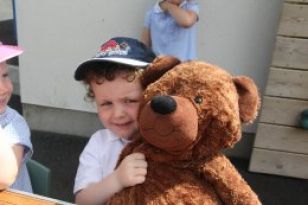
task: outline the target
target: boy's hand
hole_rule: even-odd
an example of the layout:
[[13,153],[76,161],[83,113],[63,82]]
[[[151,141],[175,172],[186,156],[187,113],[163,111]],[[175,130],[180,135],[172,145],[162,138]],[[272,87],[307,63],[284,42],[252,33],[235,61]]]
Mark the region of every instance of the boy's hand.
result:
[[116,177],[121,187],[135,186],[134,185],[143,183],[145,181],[145,177],[147,173],[147,162],[146,162],[144,154],[140,153],[134,153],[125,157],[122,161],[119,166],[115,171]]
[[163,2],[162,0],[159,4],[160,8],[161,6],[162,11],[167,12],[168,12],[168,10],[170,6],[174,6],[174,5],[165,0]]

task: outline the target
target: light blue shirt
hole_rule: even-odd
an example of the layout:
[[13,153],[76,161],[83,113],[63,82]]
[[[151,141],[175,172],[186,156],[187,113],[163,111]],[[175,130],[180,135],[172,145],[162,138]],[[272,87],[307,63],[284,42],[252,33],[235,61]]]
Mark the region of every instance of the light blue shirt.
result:
[[[196,53],[196,23],[188,28],[184,28],[178,25],[173,18],[169,13],[163,12],[159,5],[158,1],[155,6],[148,11],[145,17],[144,26],[149,30],[151,37],[151,42],[152,48],[156,55],[171,55],[176,57],[183,61],[189,60],[193,60],[197,58]],[[194,11],[199,16],[199,6],[195,0],[189,1],[185,0],[181,3],[180,7],[184,9]]]
[[32,145],[30,138],[30,131],[28,126],[26,122],[22,116],[18,112],[8,106],[4,113],[0,114],[0,123],[2,136],[6,136],[8,141],[12,146],[16,144],[23,145],[24,147],[24,157],[17,177],[14,183],[10,188],[18,190],[32,193],[32,188],[30,179],[26,165],[26,161],[31,157],[33,152]]

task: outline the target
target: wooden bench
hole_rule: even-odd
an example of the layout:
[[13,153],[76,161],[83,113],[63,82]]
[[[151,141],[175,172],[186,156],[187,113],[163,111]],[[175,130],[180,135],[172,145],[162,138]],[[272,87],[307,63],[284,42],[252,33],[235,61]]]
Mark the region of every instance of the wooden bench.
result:
[[269,71],[269,75],[265,92],[262,102],[263,103],[250,162],[249,170],[255,172],[266,173],[308,179],[308,129],[302,129],[299,125],[302,110],[308,109],[308,0],[287,0],[284,3],[276,40],[271,67]]

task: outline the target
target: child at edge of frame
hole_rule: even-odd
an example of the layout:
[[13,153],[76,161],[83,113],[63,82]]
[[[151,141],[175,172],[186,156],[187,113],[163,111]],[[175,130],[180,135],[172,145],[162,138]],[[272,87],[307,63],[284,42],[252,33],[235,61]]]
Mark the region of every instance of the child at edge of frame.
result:
[[28,171],[25,163],[31,158],[33,151],[30,135],[30,130],[26,121],[17,111],[9,107],[8,104],[13,92],[13,85],[9,75],[8,68],[6,61],[21,54],[23,50],[17,46],[7,45],[0,44],[0,126],[0,168],[0,190],[9,188],[32,193],[32,187]]

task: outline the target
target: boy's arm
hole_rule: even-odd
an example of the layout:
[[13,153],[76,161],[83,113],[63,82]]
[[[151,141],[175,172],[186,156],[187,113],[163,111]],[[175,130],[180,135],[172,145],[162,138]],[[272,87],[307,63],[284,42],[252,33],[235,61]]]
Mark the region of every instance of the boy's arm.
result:
[[17,177],[20,164],[23,158],[24,148],[22,145],[15,145],[11,146],[5,139],[5,136],[0,136],[0,163],[6,166],[0,166],[0,190],[7,188],[12,184],[13,184]]
[[142,31],[141,40],[146,46],[151,47],[151,39],[150,32],[148,28],[144,27]]
[[117,182],[116,177],[114,171],[113,173],[109,175],[105,178],[99,182],[90,184],[89,186],[83,189],[76,194],[76,200],[75,198],[76,204],[82,205],[85,204],[94,204],[92,205],[98,204],[102,204],[106,202],[113,194],[121,190],[122,189],[121,185]]
[[196,23],[198,19],[198,18],[197,14],[193,11],[189,10],[186,10],[176,5],[170,3],[166,1],[162,1],[161,3],[160,1],[160,6],[163,11],[170,13],[170,15],[174,18],[178,25],[179,25],[186,28],[190,27]]
[[117,192],[121,191],[124,187],[133,186],[144,182],[146,173],[147,165],[144,155],[140,153],[134,153],[130,155],[123,159],[123,160],[117,169],[99,182],[90,185],[76,194],[76,203],[80,205],[85,204],[101,204],[106,202],[111,196]]

